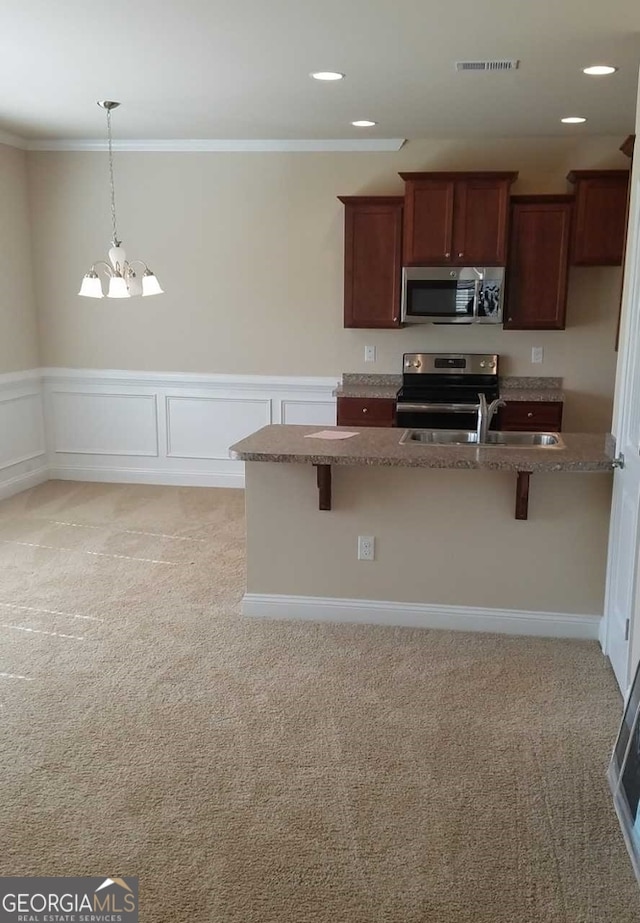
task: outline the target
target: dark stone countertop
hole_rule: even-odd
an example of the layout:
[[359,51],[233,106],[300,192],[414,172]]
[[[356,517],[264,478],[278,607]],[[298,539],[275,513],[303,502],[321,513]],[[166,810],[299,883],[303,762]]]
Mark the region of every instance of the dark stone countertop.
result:
[[[267,426],[232,446],[229,451],[232,458],[249,461],[365,466],[371,465],[380,466],[546,472],[611,472],[610,435],[561,433],[565,448],[528,448],[496,446],[441,446],[416,443],[400,445],[403,428],[328,427],[276,424]],[[356,436],[338,440],[325,440],[308,437],[323,430],[357,432]]]
[[[562,390],[562,378],[548,377],[505,376],[500,378],[500,395],[504,400],[516,402],[561,402],[565,399]],[[397,392],[402,384],[402,376],[391,374],[343,373],[342,382],[333,393],[338,397],[348,397],[368,399],[395,399]]]

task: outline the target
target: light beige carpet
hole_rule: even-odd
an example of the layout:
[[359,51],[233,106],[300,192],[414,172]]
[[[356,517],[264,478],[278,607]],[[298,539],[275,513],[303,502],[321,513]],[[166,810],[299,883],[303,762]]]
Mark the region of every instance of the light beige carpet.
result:
[[401,629],[247,620],[238,613],[244,580],[243,495],[240,491],[50,482],[0,504],[0,719],[3,728],[0,762],[0,873],[19,875],[139,875],[144,923],[608,923],[640,920],[639,898],[604,777],[622,706],[612,675],[596,644]]

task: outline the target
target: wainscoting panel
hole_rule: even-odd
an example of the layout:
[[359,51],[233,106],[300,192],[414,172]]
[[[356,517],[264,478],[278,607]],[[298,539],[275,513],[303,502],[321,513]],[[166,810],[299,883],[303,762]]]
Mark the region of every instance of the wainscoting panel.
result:
[[47,480],[46,453],[41,380],[38,372],[29,372],[0,375],[0,499]]
[[270,422],[303,423],[322,426],[335,423],[335,378],[186,374],[104,370],[43,369],[49,469],[49,477],[66,479],[230,487],[244,487],[244,463],[229,458],[229,446]]
[[321,425],[327,426],[336,424],[336,400],[327,402],[303,400],[281,400],[281,422],[288,424]]
[[100,394],[83,391],[64,391],[52,390],[50,394],[51,420],[51,429],[53,440],[53,451],[57,454],[103,455],[122,456],[155,456],[159,455],[157,425],[156,396],[127,393]]
[[271,422],[271,399],[241,398],[166,396],[167,443],[167,456],[171,458],[200,459],[229,459],[229,446]]

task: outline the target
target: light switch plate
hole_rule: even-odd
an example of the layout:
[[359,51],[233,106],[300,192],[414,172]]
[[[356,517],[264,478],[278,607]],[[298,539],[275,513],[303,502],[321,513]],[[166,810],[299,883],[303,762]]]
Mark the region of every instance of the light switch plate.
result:
[[364,356],[365,362],[376,362],[376,346],[365,346],[364,351]]

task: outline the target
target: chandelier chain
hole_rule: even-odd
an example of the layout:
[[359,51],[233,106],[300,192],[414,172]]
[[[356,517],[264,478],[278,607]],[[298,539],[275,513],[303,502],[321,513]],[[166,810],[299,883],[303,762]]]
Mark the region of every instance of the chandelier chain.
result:
[[113,238],[112,242],[115,247],[120,247],[120,242],[118,238],[116,212],[114,175],[113,164],[112,138],[111,121],[111,108],[106,108],[107,117],[108,139],[109,165],[110,179],[111,207]]

